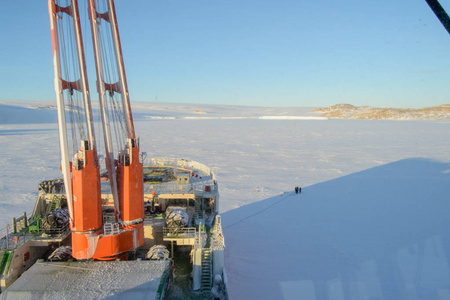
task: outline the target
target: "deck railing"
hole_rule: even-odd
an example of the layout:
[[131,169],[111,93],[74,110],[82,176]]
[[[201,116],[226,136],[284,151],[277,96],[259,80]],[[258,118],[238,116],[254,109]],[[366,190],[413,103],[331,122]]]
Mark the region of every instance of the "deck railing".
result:
[[[19,218],[13,218],[13,224],[7,224],[5,228],[0,229],[0,251],[13,250],[30,240],[46,240],[50,238],[55,238],[61,237],[67,234],[70,230],[69,226],[68,224],[61,228],[53,227],[45,230],[40,228],[33,233],[29,231],[30,227],[29,225],[33,225],[33,222],[39,222],[39,220],[34,220],[31,218],[27,218],[26,221],[22,219],[26,217],[24,212],[24,215]],[[16,230],[13,229],[15,226]],[[31,214],[26,214],[27,215],[32,215]]]
[[178,238],[182,239],[189,238],[195,238],[196,236],[196,229],[195,227],[183,228],[178,228],[176,232],[175,231],[174,233],[172,228],[163,227],[163,234],[164,238]]
[[218,192],[218,188],[213,181],[209,181],[211,182],[206,182],[190,184],[179,184],[170,182],[166,183],[160,183],[154,184],[148,183],[144,184],[144,193],[152,194],[153,190],[156,194],[194,194],[197,196],[202,196],[207,193],[214,193]]

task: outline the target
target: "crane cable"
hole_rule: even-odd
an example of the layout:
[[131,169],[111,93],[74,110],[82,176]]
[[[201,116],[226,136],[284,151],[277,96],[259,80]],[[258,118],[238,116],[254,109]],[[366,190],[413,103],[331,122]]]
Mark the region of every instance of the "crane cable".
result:
[[225,229],[226,229],[238,224],[261,213],[278,204],[287,198],[295,195],[295,193],[293,192],[288,195],[289,196],[284,197],[281,194],[282,198],[280,200],[259,211],[240,220],[229,225],[225,227],[222,228]]
[[[100,17],[98,24],[99,39],[100,43],[102,62],[104,71],[105,83],[113,84],[118,82],[118,72],[114,53],[114,49],[112,41],[112,34],[109,22],[104,22]],[[111,127],[114,134],[114,138],[116,150],[116,153],[120,151],[123,147],[125,145],[127,134],[124,124],[124,109],[120,100],[118,102],[116,92],[115,94],[111,87],[107,92],[108,111],[112,125]],[[96,6],[99,11],[108,11],[107,3],[96,0]]]
[[[64,13],[60,13],[57,18],[58,26],[61,30],[58,30],[58,38],[60,46],[62,59],[61,60],[61,72],[64,77],[60,79],[70,82],[77,82],[80,78],[80,65],[78,59],[78,52],[75,40],[75,30],[73,16],[68,16]],[[77,152],[79,141],[86,139],[86,130],[85,125],[86,119],[83,98],[78,91],[70,86],[62,92],[66,109],[66,113],[69,117],[70,121],[70,125],[72,148],[73,154]],[[59,7],[64,7],[70,6],[71,9],[74,9],[72,3],[67,4],[67,0],[64,6],[61,3],[61,1],[57,0],[56,3]]]

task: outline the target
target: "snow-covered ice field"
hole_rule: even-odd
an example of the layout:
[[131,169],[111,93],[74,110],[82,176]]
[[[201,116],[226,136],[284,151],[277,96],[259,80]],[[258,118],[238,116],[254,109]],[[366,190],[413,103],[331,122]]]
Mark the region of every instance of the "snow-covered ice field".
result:
[[[226,261],[230,299],[450,299],[450,122],[419,121],[321,120],[304,118],[317,116],[300,107],[296,109],[133,103],[136,131],[141,141],[141,150],[147,152],[149,157],[174,157],[191,159],[205,164],[212,168],[218,179],[221,194],[220,205],[226,244]],[[2,101],[0,105],[0,140],[2,147],[0,158],[0,226],[4,227],[13,216],[32,211],[37,194],[37,185],[41,180],[59,177],[59,146],[55,110],[33,110],[26,107],[30,103]],[[301,195],[292,195],[295,185],[303,188]],[[50,102],[35,105],[55,104]]]

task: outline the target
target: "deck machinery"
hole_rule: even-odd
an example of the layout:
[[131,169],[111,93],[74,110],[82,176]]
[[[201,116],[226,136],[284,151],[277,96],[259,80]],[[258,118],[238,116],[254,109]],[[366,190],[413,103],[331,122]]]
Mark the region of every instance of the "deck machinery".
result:
[[[62,6],[54,0],[49,0],[49,9],[53,48],[53,56],[58,114],[62,166],[72,234],[72,248],[74,259],[91,259],[109,260],[124,256],[127,252],[137,248],[143,244],[143,220],[144,216],[143,197],[143,173],[142,164],[139,160],[139,141],[135,135],[127,85],[113,0],[107,1],[104,13],[99,11],[95,0],[88,1],[88,7],[97,73],[97,86],[99,94],[106,158],[106,167],[111,177],[110,181],[114,204],[116,220],[119,230],[110,235],[104,235],[104,228],[101,205],[101,191],[99,165],[90,94],[87,76],[83,42],[77,0],[73,0],[66,6]],[[117,158],[114,154],[110,120],[114,114],[118,115],[123,126],[120,133],[126,140],[126,145],[116,136],[116,141],[119,145]],[[105,62],[109,62],[106,51],[102,49],[102,39],[111,38],[114,58],[110,66],[105,66]],[[72,144],[76,147],[78,142],[81,146],[74,154],[70,163],[68,130],[72,135]],[[67,109],[73,110],[69,113],[71,128],[67,129],[66,114]],[[107,37],[99,35],[99,29],[105,31],[105,27],[102,23],[109,25],[109,30],[104,33]],[[109,111],[110,103],[121,103],[114,111]],[[105,71],[111,69],[117,72],[108,76]],[[120,99],[114,95],[120,94]]]
[[[185,159],[155,158],[144,165],[143,199],[144,199],[143,244],[133,251],[127,251],[128,261],[136,267],[136,259],[146,266],[153,263],[148,261],[148,254],[154,246],[163,245],[170,250],[170,257],[162,268],[161,261],[154,262],[158,268],[149,265],[153,272],[160,272],[156,279],[159,281],[157,286],[168,291],[157,293],[158,299],[171,294],[168,283],[170,283],[173,253],[178,249],[185,253],[184,261],[191,261],[190,275],[192,278],[188,287],[191,290],[211,294],[211,291],[219,295],[221,290],[223,300],[226,294],[226,274],[224,269],[224,240],[219,215],[219,189],[214,173],[206,165]],[[13,219],[13,224],[0,241],[0,254],[6,259],[2,266],[1,287],[4,294],[13,297],[28,290],[31,285],[33,291],[28,291],[36,296],[48,296],[49,292],[56,293],[62,288],[76,297],[85,297],[84,292],[94,293],[103,279],[99,277],[93,286],[87,285],[83,289],[64,285],[64,279],[60,283],[58,277],[71,281],[70,276],[80,276],[80,274],[67,273],[65,268],[81,267],[96,273],[96,268],[106,268],[102,264],[91,259],[73,259],[70,257],[53,259],[55,251],[71,244],[71,230],[68,222],[59,222],[58,213],[68,208],[65,188],[62,179],[47,180],[39,184],[39,193],[33,212],[28,216]],[[104,223],[102,236],[112,236],[121,231],[115,219],[113,197],[107,171],[101,173],[101,209]],[[173,210],[183,210],[188,222],[174,228],[169,226],[167,218]],[[109,267],[114,274],[120,271],[113,268],[124,268],[125,260],[121,264],[115,263]],[[134,289],[127,280],[121,288],[125,291]],[[214,286],[214,279],[218,274],[222,278],[222,283]],[[68,265],[61,266],[61,261],[69,258]],[[115,280],[119,282],[124,279],[117,275]],[[11,258],[9,265],[5,266],[8,258]],[[138,275],[146,270],[137,270]],[[150,291],[153,284],[147,283]]]

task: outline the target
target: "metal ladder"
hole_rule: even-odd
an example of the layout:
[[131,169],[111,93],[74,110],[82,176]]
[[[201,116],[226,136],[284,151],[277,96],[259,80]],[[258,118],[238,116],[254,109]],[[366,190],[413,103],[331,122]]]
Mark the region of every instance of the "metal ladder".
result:
[[47,213],[49,213],[55,210],[61,206],[61,200],[59,196],[54,195],[53,199],[51,201],[50,205],[47,210]]
[[209,248],[205,248],[203,249],[202,250],[202,266],[201,285],[201,289],[202,291],[211,290],[212,286],[212,262],[211,251]]
[[196,198],[195,201],[195,214],[197,215],[197,219],[200,220],[204,219],[203,218],[202,201],[204,199],[200,198]]

